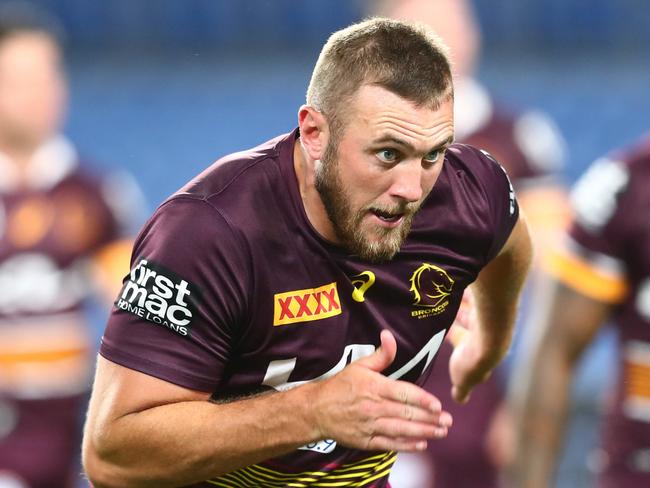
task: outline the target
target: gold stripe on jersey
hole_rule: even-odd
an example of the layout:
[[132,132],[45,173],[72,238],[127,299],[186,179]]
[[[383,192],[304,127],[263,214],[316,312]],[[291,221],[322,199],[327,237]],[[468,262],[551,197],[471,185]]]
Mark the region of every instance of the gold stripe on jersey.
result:
[[595,300],[611,304],[620,303],[625,297],[628,291],[628,284],[622,276],[607,272],[595,266],[581,257],[566,250],[553,250],[544,261],[544,268],[552,275],[569,287]]
[[626,378],[625,385],[627,396],[632,396],[644,398],[650,400],[650,366],[646,365],[629,363],[626,363]]
[[650,365],[644,364],[637,364],[626,361],[625,366],[625,378],[624,383],[625,393],[623,406],[623,410],[627,416],[639,421],[650,422]]
[[285,473],[273,470],[260,465],[253,465],[208,481],[212,485],[228,488],[285,487],[299,488],[318,487],[364,487],[377,480],[387,476],[396,459],[397,453],[392,451],[360,460],[354,463],[346,464],[328,471],[309,471],[298,473]]
[[634,397],[650,402],[650,343],[636,340],[626,341],[624,349],[624,385],[627,398]]
[[82,313],[73,312],[43,316],[25,317],[14,319],[0,317],[0,390],[7,392],[20,397],[41,398],[79,393],[87,389],[92,363],[92,357],[87,327]]

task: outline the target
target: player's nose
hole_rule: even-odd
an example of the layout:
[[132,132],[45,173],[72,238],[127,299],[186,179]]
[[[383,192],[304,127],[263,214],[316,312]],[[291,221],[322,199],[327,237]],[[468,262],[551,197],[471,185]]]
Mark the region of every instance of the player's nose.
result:
[[405,161],[393,168],[394,173],[390,192],[391,196],[409,202],[416,202],[422,199],[424,191],[423,169],[419,161],[407,162]]

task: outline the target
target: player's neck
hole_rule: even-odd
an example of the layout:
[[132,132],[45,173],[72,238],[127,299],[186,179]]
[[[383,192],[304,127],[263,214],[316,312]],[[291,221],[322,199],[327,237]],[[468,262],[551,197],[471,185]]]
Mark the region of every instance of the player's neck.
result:
[[308,219],[314,229],[325,239],[335,244],[339,243],[333,227],[319,193],[315,186],[315,181],[314,162],[309,159],[303,150],[299,140],[296,140],[294,144],[294,167],[301,197],[303,206]]
[[23,143],[19,143],[16,141],[9,141],[1,137],[0,138],[0,154],[2,154],[14,168],[17,173],[22,184],[24,185],[29,166],[38,148],[32,144]]

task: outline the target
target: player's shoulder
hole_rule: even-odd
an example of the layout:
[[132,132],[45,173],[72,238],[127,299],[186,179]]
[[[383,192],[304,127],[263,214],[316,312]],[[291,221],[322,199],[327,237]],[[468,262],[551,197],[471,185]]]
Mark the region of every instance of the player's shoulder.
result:
[[624,207],[624,211],[628,211],[637,215],[642,212],[645,216],[650,208],[650,193],[646,190],[650,184],[650,132],[635,143],[619,151],[612,152],[600,161],[615,168],[614,174],[620,184],[618,199],[620,206]]
[[600,195],[602,187],[606,187],[616,194],[620,194],[637,186],[647,187],[650,177],[650,132],[635,143],[611,152],[604,156],[598,158],[590,164],[586,171],[580,178],[574,188],[573,193],[586,193]]
[[637,143],[621,151],[616,152],[611,155],[611,159],[618,160],[620,161],[622,165],[626,166],[629,172],[637,174],[643,174],[650,178],[650,132],[642,137]]
[[[650,200],[647,196],[647,187],[650,182],[650,133],[635,144],[610,153],[595,160],[578,180],[572,189],[571,200],[576,223],[590,232],[599,232],[609,227],[611,222],[623,223],[635,221],[640,209],[650,207]],[[613,219],[616,214],[621,218]]]
[[225,193],[226,198],[231,194],[255,188],[258,192],[270,187],[262,182],[270,176],[279,176],[279,159],[286,155],[295,137],[294,133],[279,136],[250,149],[230,154],[219,159],[201,173],[187,183],[170,198],[176,198],[180,196],[199,198],[209,200]]
[[468,144],[458,143],[453,143],[446,152],[445,160],[448,170],[459,176],[468,178],[478,183],[482,186],[490,180],[496,175],[501,179],[505,173],[505,169],[501,165],[490,153],[483,149]]
[[483,150],[470,144],[455,142],[448,147],[446,154],[446,158],[452,162],[452,164],[471,169],[473,164],[494,164],[495,160],[490,154]]
[[455,167],[457,174],[466,181],[471,181],[475,187],[489,203],[490,207],[501,208],[505,203],[509,216],[516,219],[518,215],[515,193],[506,169],[486,150],[465,144],[453,144],[449,153],[449,159]]
[[157,225],[165,230],[165,234],[173,233],[196,234],[208,239],[217,235],[223,236],[223,232],[237,234],[247,227],[257,228],[260,221],[269,218],[268,211],[280,190],[284,178],[280,170],[281,164],[288,164],[289,153],[293,151],[293,141],[296,135],[292,133],[278,137],[249,150],[231,154],[220,159],[173,194],[160,205],[150,220],[148,226],[152,227]]

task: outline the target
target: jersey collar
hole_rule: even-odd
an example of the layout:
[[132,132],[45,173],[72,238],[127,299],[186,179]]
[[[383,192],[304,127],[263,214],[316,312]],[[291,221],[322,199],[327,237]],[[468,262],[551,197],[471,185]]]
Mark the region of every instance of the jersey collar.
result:
[[[77,165],[78,155],[73,145],[64,136],[56,136],[45,143],[35,152],[27,168],[26,175],[29,189],[46,190],[54,186],[66,177]],[[6,154],[0,153],[0,191],[8,192],[16,188],[19,183],[19,175],[16,167]]]

